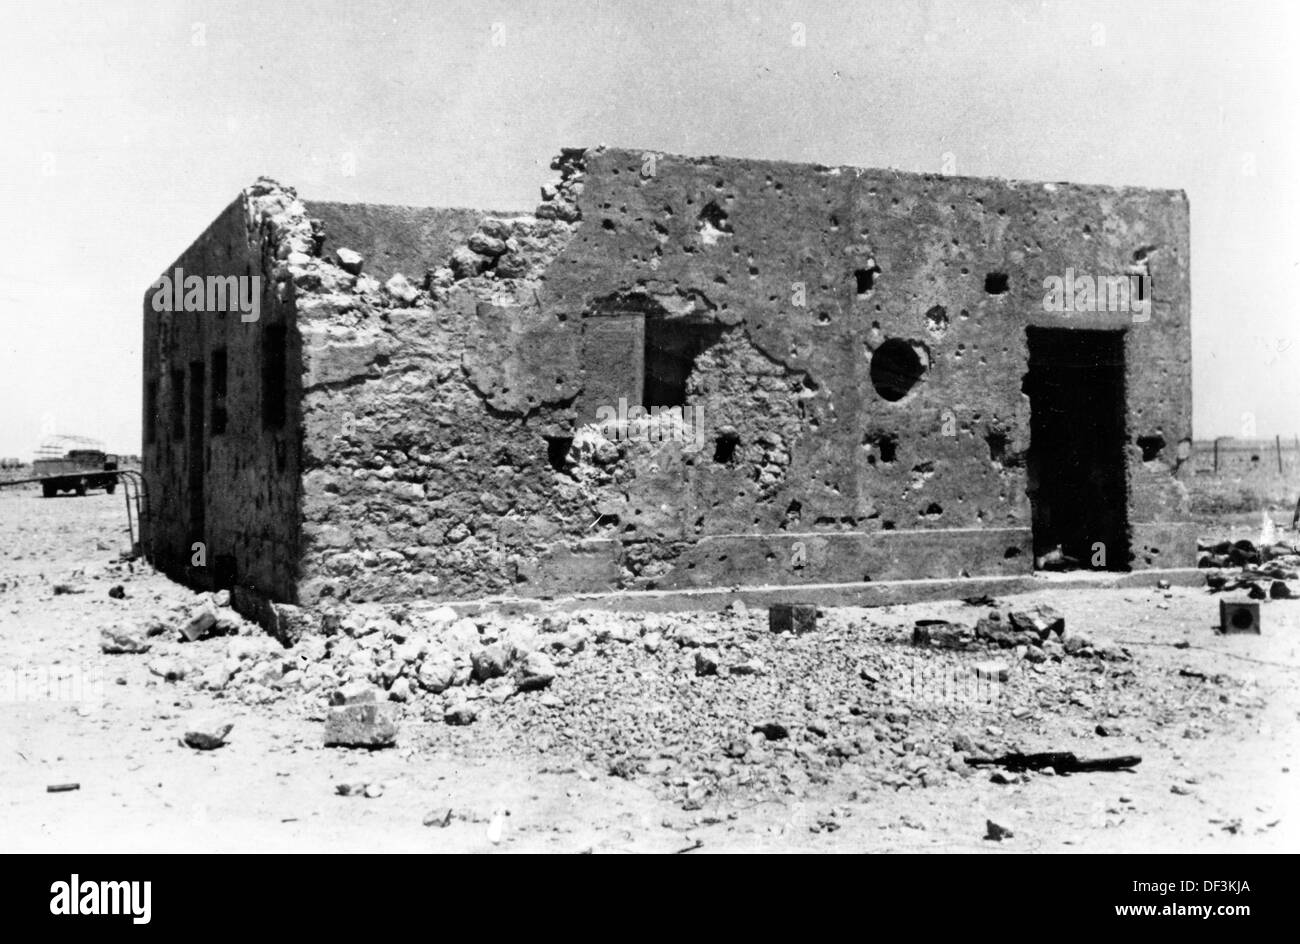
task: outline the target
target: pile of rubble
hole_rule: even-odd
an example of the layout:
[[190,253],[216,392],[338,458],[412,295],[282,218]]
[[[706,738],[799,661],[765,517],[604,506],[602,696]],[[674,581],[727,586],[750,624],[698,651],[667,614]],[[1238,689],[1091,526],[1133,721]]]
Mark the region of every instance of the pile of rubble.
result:
[[1236,574],[1208,573],[1205,581],[1211,592],[1229,592],[1245,589],[1251,599],[1292,599],[1295,595],[1286,581],[1300,578],[1300,548],[1295,543],[1277,542],[1257,545],[1249,540],[1225,541],[1216,542],[1198,541],[1198,566],[1205,568],[1228,569],[1240,569]]
[[[721,613],[649,614],[583,613],[547,616],[459,615],[449,607],[426,610],[366,604],[322,618],[321,629],[287,648],[230,610],[224,595],[202,595],[174,611],[136,626],[115,625],[102,636],[104,651],[145,658],[157,682],[191,686],[218,698],[256,706],[272,704],[322,723],[324,745],[368,749],[453,743],[469,756],[517,752],[541,754],[548,768],[636,779],[689,811],[741,790],[749,797],[795,795],[832,777],[859,792],[924,787],[973,775],[968,759],[1057,746],[1063,738],[1113,737],[1136,717],[1146,690],[1133,684],[1141,670],[1118,645],[1066,630],[1063,616],[1047,607],[993,611],[971,627],[936,621],[890,627],[835,611],[773,626],[766,614],[735,603]],[[1222,688],[1176,677],[1167,721],[1184,727],[1191,716],[1219,710]],[[194,750],[221,745],[229,731],[225,724],[185,739]]]
[[1094,657],[1121,662],[1131,657],[1127,650],[1108,639],[1099,639],[1077,633],[1066,633],[1064,616],[1047,606],[1041,605],[1030,609],[1008,611],[1004,616],[999,610],[992,610],[972,627],[943,620],[918,620],[914,628],[912,639],[914,645],[955,651],[1000,650],[1013,650],[1017,657],[1033,663],[1042,663],[1050,660],[1059,662],[1067,656]]

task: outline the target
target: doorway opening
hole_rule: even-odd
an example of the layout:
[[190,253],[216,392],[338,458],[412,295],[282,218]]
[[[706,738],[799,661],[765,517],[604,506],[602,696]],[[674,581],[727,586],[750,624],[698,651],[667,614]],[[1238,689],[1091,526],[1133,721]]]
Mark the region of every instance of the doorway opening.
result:
[[207,470],[205,458],[205,400],[206,372],[204,361],[195,361],[190,364],[189,378],[190,382],[189,394],[187,459],[189,506],[189,533],[191,542],[201,542],[205,540],[206,522],[206,505],[205,486]]
[[1124,332],[1118,331],[1028,328],[1029,367],[1022,389],[1031,402],[1030,443],[1027,459],[1028,492],[1030,496],[1034,553],[1037,566],[1052,569],[1084,568],[1127,571],[1129,562],[1125,452]]

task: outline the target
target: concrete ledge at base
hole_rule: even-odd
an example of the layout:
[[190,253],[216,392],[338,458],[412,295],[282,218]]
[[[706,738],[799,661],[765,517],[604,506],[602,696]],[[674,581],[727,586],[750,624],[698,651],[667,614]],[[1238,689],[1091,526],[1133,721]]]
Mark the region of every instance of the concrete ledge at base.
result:
[[506,614],[541,614],[587,610],[642,612],[670,612],[696,610],[717,610],[738,599],[747,605],[766,608],[776,603],[789,603],[793,597],[822,606],[851,606],[870,607],[949,599],[985,594],[1008,595],[1055,589],[1156,587],[1157,580],[1165,580],[1175,586],[1201,586],[1208,571],[1196,568],[1173,568],[1122,572],[1079,571],[1008,576],[779,586],[738,586],[722,588],[577,594],[545,599],[506,597],[427,603],[429,609],[445,604],[464,616],[487,612]]

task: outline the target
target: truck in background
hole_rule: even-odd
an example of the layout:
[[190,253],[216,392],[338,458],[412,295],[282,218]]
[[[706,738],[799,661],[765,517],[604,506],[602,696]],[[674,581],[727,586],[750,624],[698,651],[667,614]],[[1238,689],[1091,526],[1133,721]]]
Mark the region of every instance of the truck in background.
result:
[[51,498],[64,491],[71,491],[84,496],[89,488],[102,488],[109,494],[113,494],[117,484],[118,457],[94,449],[73,449],[61,458],[40,458],[33,462],[32,473],[34,477],[40,477],[44,497]]

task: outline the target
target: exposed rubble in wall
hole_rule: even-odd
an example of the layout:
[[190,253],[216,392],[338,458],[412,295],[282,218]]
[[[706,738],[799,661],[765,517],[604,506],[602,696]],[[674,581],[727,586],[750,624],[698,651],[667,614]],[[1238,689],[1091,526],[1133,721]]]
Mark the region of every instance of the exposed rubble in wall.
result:
[[817,384],[805,371],[790,369],[756,346],[742,328],[726,332],[718,343],[699,355],[689,385],[691,402],[706,413],[706,423],[712,435],[712,462],[736,469],[760,502],[773,500],[785,480],[792,458],[790,448],[802,439],[809,427],[805,404],[819,393]]
[[433,265],[417,281],[397,272],[382,286],[365,274],[365,261],[346,247],[336,247],[315,265],[334,278],[319,284],[344,291],[302,295],[298,306],[306,353],[306,534],[310,542],[304,598],[308,602],[510,590],[517,568],[549,544],[565,521],[578,535],[591,524],[589,497],[552,468],[556,441],[573,436],[567,408],[579,388],[580,376],[555,364],[554,349],[534,339],[556,334],[553,316],[541,307],[541,277],[580,223],[574,200],[582,186],[582,151],[572,149],[554,162],[561,175],[533,216],[488,217],[444,265]]

